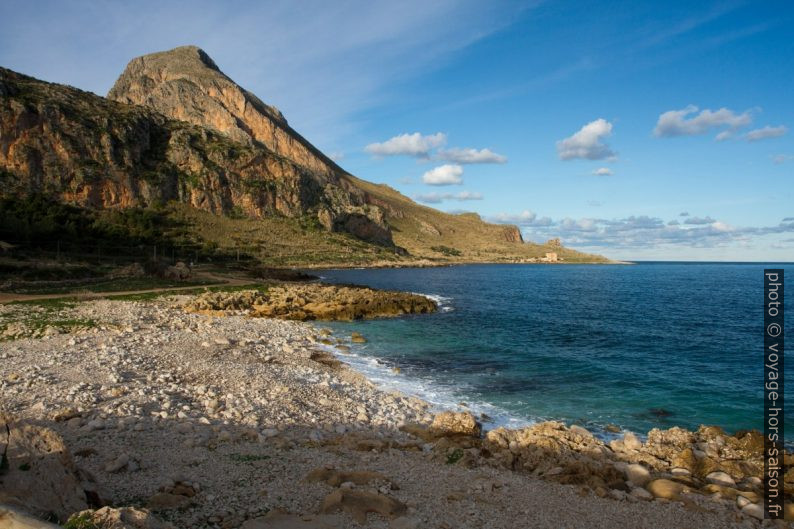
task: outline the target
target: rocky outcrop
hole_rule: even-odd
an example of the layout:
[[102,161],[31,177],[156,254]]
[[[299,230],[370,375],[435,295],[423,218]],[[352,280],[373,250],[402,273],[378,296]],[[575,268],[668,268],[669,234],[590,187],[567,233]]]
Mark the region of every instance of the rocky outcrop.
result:
[[86,494],[81,479],[69,453],[60,436],[53,431],[29,421],[16,421],[9,417],[5,416],[0,418],[0,504],[17,507],[41,519],[56,519],[64,523],[73,512],[87,509]]
[[504,230],[504,236],[506,241],[512,243],[524,243],[523,238],[520,229],[516,226],[507,226]]
[[257,291],[244,291],[232,293],[223,293],[219,292],[203,294],[188,302],[185,306],[186,311],[216,314],[225,311],[246,311],[251,316],[305,321],[310,320],[353,320],[414,314],[432,313],[438,308],[435,302],[423,296],[409,293],[371,289],[366,287],[312,284],[310,285],[289,285],[272,287],[265,293]]
[[[600,496],[632,501],[657,499],[690,502],[693,495],[732,505],[743,513],[755,517],[761,508],[763,460],[763,438],[761,432],[751,431],[728,435],[718,427],[702,426],[694,433],[677,427],[666,430],[653,429],[644,442],[630,431],[607,445],[584,428],[575,425],[568,427],[558,422],[543,422],[515,430],[500,427],[487,432],[483,439],[478,436],[478,430],[469,430],[464,426],[477,424],[473,416],[466,413],[444,412],[436,415],[431,428],[415,425],[406,425],[400,429],[433,444],[434,458],[448,463],[473,467],[483,465],[501,467],[527,473],[560,483],[580,486],[593,491]],[[787,504],[792,493],[788,483],[794,479],[785,478]]]
[[145,207],[175,201],[217,214],[231,214],[258,217],[277,215],[292,217],[315,217],[319,225],[330,231],[346,232],[364,240],[387,246],[392,246],[391,233],[379,208],[366,203],[362,192],[340,180],[333,166],[318,168],[296,154],[297,160],[256,140],[228,136],[224,132],[178,120],[149,108],[112,101],[66,86],[43,82],[0,67],[0,196],[40,194],[86,207],[109,208]]
[[443,435],[461,435],[479,437],[482,429],[480,424],[470,412],[454,412],[448,411],[437,414],[434,418],[431,428]]

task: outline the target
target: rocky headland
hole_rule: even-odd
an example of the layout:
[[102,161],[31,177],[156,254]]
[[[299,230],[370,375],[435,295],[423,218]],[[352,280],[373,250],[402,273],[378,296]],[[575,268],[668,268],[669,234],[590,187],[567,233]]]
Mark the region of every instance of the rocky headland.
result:
[[437,304],[429,298],[415,294],[394,291],[378,290],[356,285],[343,286],[318,284],[300,285],[293,285],[274,286],[265,292],[251,291],[243,291],[229,294],[224,292],[208,293],[199,296],[185,305],[186,310],[206,314],[224,315],[232,311],[241,311],[252,317],[267,317],[301,321],[320,320],[329,321],[333,320],[344,321],[383,317],[390,317],[411,314],[425,314],[437,311]]
[[[463,410],[437,410],[415,397],[381,390],[344,363],[344,351],[362,336],[335,336],[330,330],[289,319],[320,299],[300,286],[276,291],[178,296],[150,301],[91,300],[53,308],[61,321],[91,321],[93,325],[53,331],[37,337],[8,337],[0,343],[0,454],[0,527],[46,527],[44,520],[75,527],[150,528],[180,527],[239,528],[544,528],[548,527],[615,528],[710,528],[775,526],[760,520],[762,445],[758,432],[725,433],[719,428],[652,430],[646,437],[623,431],[617,440],[607,443],[582,428],[549,421],[514,430],[499,428],[483,431],[482,418]],[[0,305],[0,318],[5,319],[43,310],[32,305]],[[262,316],[261,306],[286,307],[275,311],[281,319]],[[432,307],[413,300],[408,306]],[[791,469],[785,482],[794,481]]]

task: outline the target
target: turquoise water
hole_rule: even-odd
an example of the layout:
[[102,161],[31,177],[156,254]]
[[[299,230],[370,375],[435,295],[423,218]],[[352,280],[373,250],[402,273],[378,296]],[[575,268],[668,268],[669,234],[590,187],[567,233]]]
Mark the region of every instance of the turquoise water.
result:
[[[358,330],[370,340],[343,358],[382,385],[416,394],[445,407],[463,402],[475,411],[489,415],[495,424],[520,425],[543,419],[564,420],[601,432],[608,423],[638,432],[677,425],[692,429],[701,424],[718,424],[730,431],[762,427],[763,268],[784,268],[789,277],[794,277],[794,265],[703,263],[644,263],[628,266],[578,265],[474,265],[423,269],[327,270],[320,272],[325,281],[357,284],[429,294],[442,300],[441,312],[431,315],[331,324],[340,334]],[[786,412],[787,440],[794,434],[793,403]],[[792,314],[793,290],[785,307]],[[785,373],[790,377],[794,362],[789,360]]]

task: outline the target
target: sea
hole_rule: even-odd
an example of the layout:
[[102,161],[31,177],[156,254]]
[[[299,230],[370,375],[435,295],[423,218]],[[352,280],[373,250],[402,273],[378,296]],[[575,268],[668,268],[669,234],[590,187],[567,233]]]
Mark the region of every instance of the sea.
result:
[[[486,426],[519,427],[547,419],[584,426],[605,439],[613,426],[643,434],[654,428],[682,427],[695,430],[700,424],[719,425],[729,432],[763,427],[763,269],[782,268],[788,278],[794,278],[794,264],[748,263],[642,262],[627,265],[530,264],[470,265],[429,268],[315,270],[328,283],[350,283],[424,294],[438,301],[439,311],[435,314],[328,324],[340,338],[360,331],[368,341],[337,355],[383,388],[421,397],[438,408],[467,410],[484,415]],[[794,400],[790,397],[785,416],[787,445],[794,439]],[[792,289],[785,303],[787,329],[794,314],[794,293]],[[788,353],[785,374],[794,392],[794,361]]]

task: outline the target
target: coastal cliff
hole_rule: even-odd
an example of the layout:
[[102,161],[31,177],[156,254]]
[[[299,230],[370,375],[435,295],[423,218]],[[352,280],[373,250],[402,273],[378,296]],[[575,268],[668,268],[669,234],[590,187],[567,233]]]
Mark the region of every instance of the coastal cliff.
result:
[[215,130],[172,119],[145,107],[119,103],[69,87],[47,83],[0,68],[0,131],[3,139],[0,145],[0,165],[3,169],[3,195],[40,193],[86,207],[102,208],[148,206],[175,201],[218,215],[238,212],[253,218],[278,215],[294,218],[313,213],[329,231],[344,231],[370,242],[392,246],[390,231],[377,208],[365,204],[361,198],[323,180],[294,161],[257,143],[237,141]]

